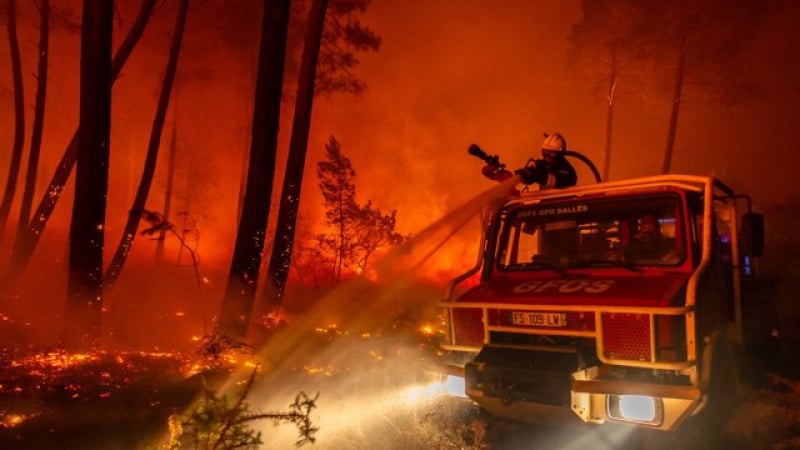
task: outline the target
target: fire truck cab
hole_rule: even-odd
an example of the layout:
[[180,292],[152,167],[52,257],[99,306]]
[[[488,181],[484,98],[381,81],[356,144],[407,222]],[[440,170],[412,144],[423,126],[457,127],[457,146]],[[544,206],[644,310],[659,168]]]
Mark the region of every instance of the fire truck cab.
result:
[[750,201],[713,176],[666,175],[564,188],[518,192],[491,208],[484,218],[485,226],[477,265],[451,282],[442,302],[448,327],[442,348],[463,357],[466,395],[491,414],[521,421],[536,421],[564,415],[590,423],[620,422],[669,431],[725,394],[720,387],[736,373],[736,350],[769,334],[768,327],[751,323],[745,311],[755,306],[743,293],[749,280],[754,278],[763,246],[763,216],[751,212]]

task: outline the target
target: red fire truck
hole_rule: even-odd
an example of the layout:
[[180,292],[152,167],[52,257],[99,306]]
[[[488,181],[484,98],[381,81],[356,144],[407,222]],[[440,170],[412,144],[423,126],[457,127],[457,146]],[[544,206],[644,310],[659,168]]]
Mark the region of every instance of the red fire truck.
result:
[[491,414],[523,421],[537,421],[565,415],[589,423],[623,422],[668,431],[724,398],[735,374],[737,349],[769,334],[769,327],[754,323],[753,302],[746,294],[748,281],[754,278],[763,247],[763,216],[751,211],[750,201],[713,176],[664,175],[556,189],[522,189],[494,206],[487,212],[477,265],[452,282],[442,303],[448,327],[442,348],[462,357],[466,395]]

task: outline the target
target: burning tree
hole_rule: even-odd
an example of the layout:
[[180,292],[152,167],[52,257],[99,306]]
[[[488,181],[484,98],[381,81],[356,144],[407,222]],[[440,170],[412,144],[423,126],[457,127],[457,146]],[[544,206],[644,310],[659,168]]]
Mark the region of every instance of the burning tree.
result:
[[[355,51],[377,50],[381,38],[354,19],[356,14],[365,10],[370,0],[334,0],[328,9],[328,0],[312,0],[310,6],[298,79],[288,158],[281,190],[276,229],[267,271],[266,286],[263,290],[268,309],[274,310],[280,307],[291,264],[303,177],[314,96],[316,93],[337,91],[361,93],[365,85],[353,75],[352,70],[359,62],[354,55]],[[239,284],[245,288],[237,290],[229,285],[220,314],[220,331],[242,336],[246,331],[253,309],[258,278],[258,267],[264,242],[264,233],[261,226],[247,231],[240,226],[237,236],[245,246],[249,242],[256,242],[257,252],[251,251],[247,256],[239,255],[234,249],[234,263],[245,261],[248,266],[247,275]],[[241,217],[248,216],[249,184],[246,188]],[[274,155],[266,169],[260,168],[262,174],[271,177],[274,167]],[[269,202],[270,184],[261,194],[256,201]],[[247,178],[248,185],[253,174],[252,149]],[[261,221],[262,212],[258,209],[256,220]],[[269,212],[269,204],[264,208],[266,216]],[[256,95],[256,111],[259,104]],[[318,76],[322,82],[317,86]],[[256,141],[250,146],[255,149]],[[232,267],[232,277],[236,276]],[[254,131],[257,124],[254,118]]]
[[16,21],[15,0],[8,0],[7,5],[7,25],[13,77],[15,105],[15,122],[14,141],[11,151],[12,156],[2,201],[0,205],[0,232],[2,232],[9,214],[15,191],[23,149],[25,128],[23,84],[20,53],[16,27]]
[[104,281],[107,287],[113,285],[117,280],[131,248],[141,219],[141,214],[146,204],[155,172],[162,132],[170,99],[173,84],[175,79],[180,51],[189,7],[189,0],[181,0],[176,19],[175,30],[170,50],[167,64],[150,136],[144,168],[132,207],[129,214],[120,242],[107,270]]
[[307,27],[297,88],[297,94],[288,155],[280,198],[275,236],[267,270],[267,283],[268,299],[271,308],[279,306],[288,276],[299,204],[300,193],[304,172],[314,95],[314,91],[320,47],[325,21],[328,0],[312,0]]
[[289,14],[289,0],[264,3],[263,23],[253,118],[252,136],[247,177],[247,183],[226,290],[221,309],[218,326],[220,332],[236,337],[244,336],[249,325],[254,301],[266,231],[267,218],[269,213],[280,119],[280,108],[283,83],[283,70]]
[[35,105],[28,162],[18,224],[18,234],[23,232],[30,219],[30,213],[35,189],[43,131],[47,86],[49,39],[49,21],[50,11],[49,0],[41,0],[39,5],[40,15],[39,53],[37,75],[37,87],[35,99]]
[[[11,292],[28,265],[41,236],[75,166],[78,153],[78,144],[81,131],[78,127],[69,142],[35,211],[30,216],[32,220],[24,226],[20,225],[14,242],[11,257],[11,262],[0,280],[0,289],[6,293]],[[142,4],[137,16],[127,35],[120,45],[111,62],[111,69],[112,83],[116,80],[144,32],[155,7],[156,0],[146,0]]]
[[111,52],[113,13],[113,3],[102,0],[88,1],[84,3],[81,41],[80,116],[74,203],[70,231],[67,313],[64,338],[67,345],[84,346],[91,344],[99,337],[102,294],[102,273],[105,219],[111,123],[111,86],[113,81]]
[[275,237],[267,271],[268,287],[265,291],[268,307],[274,309],[280,306],[288,275],[293,251],[302,183],[305,169],[305,162],[314,95],[321,93],[345,92],[358,94],[364,91],[366,85],[353,74],[353,70],[358,64],[355,51],[377,51],[381,41],[379,36],[364,26],[356,19],[356,15],[365,11],[371,0],[331,0],[312,0],[303,48],[289,152],[280,199]]

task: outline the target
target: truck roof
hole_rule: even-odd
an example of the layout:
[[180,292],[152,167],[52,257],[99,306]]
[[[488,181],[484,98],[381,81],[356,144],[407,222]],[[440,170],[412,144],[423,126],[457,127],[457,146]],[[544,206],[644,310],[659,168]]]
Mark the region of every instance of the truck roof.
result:
[[724,183],[712,175],[704,176],[671,174],[667,174],[613,181],[581,185],[559,189],[530,189],[530,186],[520,185],[521,189],[517,191],[516,197],[512,198],[508,203],[536,201],[545,199],[570,198],[588,195],[615,193],[651,192],[659,189],[670,188],[701,193],[707,192],[713,195],[732,196],[736,195],[734,191]]

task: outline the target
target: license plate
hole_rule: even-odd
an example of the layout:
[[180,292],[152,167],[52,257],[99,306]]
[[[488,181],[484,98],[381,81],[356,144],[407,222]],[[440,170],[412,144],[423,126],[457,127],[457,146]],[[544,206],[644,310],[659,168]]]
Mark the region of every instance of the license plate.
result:
[[518,312],[516,311],[511,313],[512,317],[512,323],[515,325],[537,326],[550,327],[565,327],[567,326],[565,313],[550,313],[528,312]]

